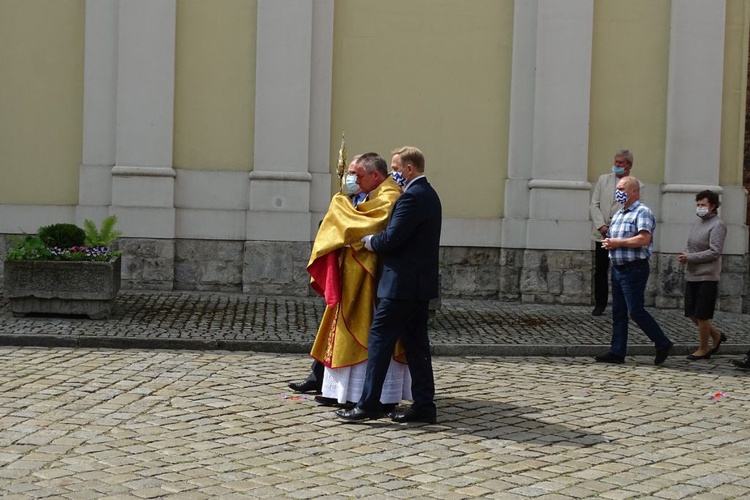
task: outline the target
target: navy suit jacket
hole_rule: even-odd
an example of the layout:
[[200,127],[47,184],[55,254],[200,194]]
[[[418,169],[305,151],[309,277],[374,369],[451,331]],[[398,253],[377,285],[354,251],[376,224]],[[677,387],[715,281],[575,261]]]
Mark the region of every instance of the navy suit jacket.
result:
[[371,239],[371,247],[381,258],[382,271],[377,292],[379,298],[410,300],[428,300],[439,296],[439,247],[442,219],[441,202],[436,192],[424,177],[412,183],[396,202],[386,229]]

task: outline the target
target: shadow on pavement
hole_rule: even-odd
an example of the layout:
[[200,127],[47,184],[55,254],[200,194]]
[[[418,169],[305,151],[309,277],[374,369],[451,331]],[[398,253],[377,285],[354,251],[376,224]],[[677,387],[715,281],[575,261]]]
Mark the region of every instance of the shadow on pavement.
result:
[[434,424],[411,423],[407,424],[394,423],[387,418],[354,423],[340,421],[344,425],[367,425],[380,428],[385,427],[407,433],[428,433],[435,432],[450,433],[458,436],[471,435],[487,439],[498,439],[498,446],[506,446],[508,441],[547,447],[551,445],[579,448],[612,442],[609,438],[576,427],[550,423],[531,415],[540,413],[539,408],[518,406],[494,401],[445,397],[435,399],[438,409],[438,422]]

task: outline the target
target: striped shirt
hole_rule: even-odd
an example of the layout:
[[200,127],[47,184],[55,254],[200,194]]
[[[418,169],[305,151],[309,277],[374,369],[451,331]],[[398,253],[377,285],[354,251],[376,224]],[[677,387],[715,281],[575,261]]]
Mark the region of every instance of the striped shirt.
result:
[[652,236],[651,240],[648,245],[638,248],[620,247],[609,250],[609,256],[610,260],[613,265],[622,265],[637,260],[649,259],[653,249],[653,236],[655,225],[655,218],[651,210],[645,205],[638,200],[629,207],[620,209],[613,215],[612,220],[607,233],[607,237],[612,238],[629,238],[637,235],[642,231],[648,231]]

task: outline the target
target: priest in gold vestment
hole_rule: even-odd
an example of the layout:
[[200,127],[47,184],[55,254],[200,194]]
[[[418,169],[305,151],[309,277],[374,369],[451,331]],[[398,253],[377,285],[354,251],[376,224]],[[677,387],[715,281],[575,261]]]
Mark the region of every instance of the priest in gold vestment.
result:
[[[341,404],[357,401],[361,393],[367,358],[368,334],[375,306],[378,271],[378,258],[375,253],[365,249],[360,239],[367,234],[377,234],[386,227],[391,209],[402,190],[388,172],[386,162],[375,153],[368,153],[354,159],[349,167],[343,190],[353,194],[337,193],[332,199],[328,210],[318,230],[307,269],[311,277],[311,287],[326,299],[326,308],[310,355],[325,366],[321,398],[316,398],[322,403],[328,402]],[[402,347],[398,343],[383,392],[382,404],[397,404],[403,399],[411,399],[410,377]],[[357,197],[365,196],[359,203]]]

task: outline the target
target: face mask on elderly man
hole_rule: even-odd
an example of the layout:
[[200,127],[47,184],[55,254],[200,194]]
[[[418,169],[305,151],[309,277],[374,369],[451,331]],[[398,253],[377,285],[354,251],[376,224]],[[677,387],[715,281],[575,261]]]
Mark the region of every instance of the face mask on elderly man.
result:
[[628,199],[628,194],[623,191],[617,190],[615,193],[615,201],[621,205],[625,205],[627,203]]
[[344,182],[342,184],[342,193],[348,196],[356,193],[360,190],[360,186],[358,185],[357,178],[356,174],[349,174],[344,178]]

